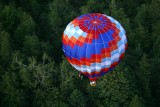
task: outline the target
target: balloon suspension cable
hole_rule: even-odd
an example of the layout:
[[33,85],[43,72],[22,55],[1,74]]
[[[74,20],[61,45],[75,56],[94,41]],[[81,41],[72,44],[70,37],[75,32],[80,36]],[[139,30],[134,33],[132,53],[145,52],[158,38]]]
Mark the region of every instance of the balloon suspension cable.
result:
[[90,85],[92,86],[96,86],[96,81],[90,81]]

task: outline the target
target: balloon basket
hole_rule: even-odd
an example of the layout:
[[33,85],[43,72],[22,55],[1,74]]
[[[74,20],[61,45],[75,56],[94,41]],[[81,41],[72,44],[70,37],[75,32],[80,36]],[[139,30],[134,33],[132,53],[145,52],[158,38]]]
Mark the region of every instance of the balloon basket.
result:
[[90,85],[92,86],[96,86],[96,81],[90,81]]

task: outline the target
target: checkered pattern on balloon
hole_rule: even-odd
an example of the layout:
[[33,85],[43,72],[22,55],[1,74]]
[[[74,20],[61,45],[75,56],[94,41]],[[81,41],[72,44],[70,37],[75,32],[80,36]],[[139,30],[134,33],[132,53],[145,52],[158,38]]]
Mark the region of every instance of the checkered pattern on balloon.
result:
[[121,60],[124,56],[124,55],[127,45],[126,33],[120,23],[113,18],[104,14],[95,13],[91,13],[89,14],[85,14],[78,17],[68,24],[62,36],[62,48],[67,59],[72,66],[80,72],[89,78],[90,81],[95,81],[101,76],[112,70]]

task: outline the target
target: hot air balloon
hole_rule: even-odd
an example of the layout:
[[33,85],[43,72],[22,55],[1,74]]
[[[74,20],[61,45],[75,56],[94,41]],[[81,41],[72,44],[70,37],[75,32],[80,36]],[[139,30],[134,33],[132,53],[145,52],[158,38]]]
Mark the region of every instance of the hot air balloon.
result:
[[118,21],[117,21],[113,18],[104,14],[96,13],[88,13],[90,14],[85,14],[78,17],[69,23],[63,33],[62,38],[62,48],[67,59],[70,64],[82,74],[83,74],[89,78],[91,86],[95,86],[96,85],[96,81],[98,78],[112,70],[121,60],[124,56],[125,50],[126,52],[127,42],[126,33],[124,29]]

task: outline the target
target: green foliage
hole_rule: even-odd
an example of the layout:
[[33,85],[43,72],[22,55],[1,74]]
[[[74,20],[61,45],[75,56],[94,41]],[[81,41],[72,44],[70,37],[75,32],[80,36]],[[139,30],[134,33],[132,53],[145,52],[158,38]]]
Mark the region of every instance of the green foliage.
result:
[[8,32],[13,34],[13,33],[17,26],[19,22],[19,18],[18,13],[19,15],[19,10],[15,8],[13,4],[12,3],[8,6],[4,6],[3,10],[0,12],[0,22],[2,26],[2,28],[6,30]]
[[19,0],[21,1],[17,0],[16,1],[18,5],[18,3],[22,5],[19,6],[25,6],[23,8],[28,12],[34,16],[35,18],[39,18],[38,17],[39,12],[40,14],[41,6],[38,0]]
[[34,91],[35,95],[34,97],[33,106],[46,107],[56,107],[61,106],[66,104],[62,104],[64,103],[59,101],[59,99],[58,101],[60,93],[58,89],[56,88],[49,88],[51,89],[41,90],[43,89],[38,89]]
[[[21,46],[23,41],[24,41],[25,36],[28,35],[32,35],[34,31],[35,25],[35,24],[31,16],[24,12],[20,14],[19,17],[21,17],[19,24],[17,27],[18,28],[14,31],[14,35],[16,42],[15,40],[16,44],[20,44],[18,45]],[[15,46],[17,47],[19,46]]]
[[10,71],[6,71],[4,75],[2,76],[3,80],[2,82],[1,80],[1,87],[0,91],[2,92],[3,97],[1,101],[2,105],[2,106],[13,107],[20,107],[24,105],[25,96],[24,98],[25,93],[19,88],[19,89],[17,88],[19,84],[18,79],[19,81],[17,74],[18,73],[14,73]]
[[0,42],[1,40],[0,47],[0,53],[1,61],[2,61],[1,64],[3,62],[4,65],[10,60],[11,50],[10,36],[7,32],[3,31],[0,30]]
[[79,90],[75,89],[75,91],[74,89],[69,98],[69,102],[71,106],[72,107],[85,107],[86,98],[84,96]]
[[153,47],[153,53],[158,53],[153,55],[156,57],[159,58],[160,56],[160,54],[158,54],[160,51],[160,36],[158,36],[155,41]]
[[106,9],[107,9],[109,5],[110,2],[109,1],[97,0],[87,0],[86,5],[83,6],[79,9],[81,9],[81,13],[84,14],[85,13],[98,12],[103,12],[105,8]]
[[41,53],[41,49],[40,51],[41,47],[41,42],[40,42],[38,37],[33,35],[34,36],[25,36],[25,39],[23,45],[24,45],[23,49],[22,49],[25,54],[25,55],[30,56],[39,56]]
[[150,84],[152,88],[151,87],[152,94],[155,99],[157,105],[158,104],[159,106],[160,102],[160,98],[159,97],[160,93],[159,88],[160,90],[160,80],[159,82],[160,76],[160,71],[159,73],[160,67],[159,68],[160,63],[160,59],[156,57],[155,59],[152,59],[151,64],[152,65],[151,68],[152,69],[151,80]]
[[136,95],[132,98],[132,100],[129,106],[130,107],[144,107],[144,106],[141,99]]
[[[43,56],[43,61],[42,63],[38,63],[36,59],[34,57],[30,57],[28,60],[28,65],[23,64],[22,62],[18,62],[18,59],[16,59],[18,64],[19,64],[20,68],[19,72],[24,86],[28,86],[30,88],[47,87],[51,87],[51,84],[56,84],[56,80],[53,81],[52,79],[55,72],[54,62],[50,59],[47,57]],[[17,58],[16,56],[15,58]]]
[[128,102],[127,101],[132,98],[133,95],[135,90],[132,90],[131,86],[129,85],[131,84],[129,80],[127,78],[127,74],[126,76],[125,72],[128,72],[125,68],[122,72],[122,68],[118,67],[120,68],[118,68],[110,73],[109,73],[102,78],[101,81],[98,81],[98,88],[99,92],[98,95],[99,97],[102,101],[103,105],[107,106],[108,107],[118,107],[124,105],[122,106],[126,107],[128,106]]
[[[159,21],[160,13],[160,0],[113,0],[109,1],[103,0],[83,0],[79,1],[75,0],[14,0],[0,0],[0,69],[0,106],[3,107],[91,107],[158,107],[160,104],[160,66],[159,68],[160,62],[160,19]],[[128,48],[124,59],[116,69],[100,78],[97,82],[97,86],[92,88],[89,84],[89,80],[84,76],[82,79],[78,78],[78,73],[68,62],[65,57],[62,57],[61,40],[62,33],[68,23],[76,17],[82,14],[88,13],[93,12],[103,13],[113,17],[120,22],[126,31],[128,40]]]
[[51,36],[53,49],[53,53],[52,53],[55,59],[55,60],[60,62],[61,52],[61,39],[62,33],[64,29],[71,19],[69,20],[67,20],[71,17],[76,17],[75,12],[71,5],[72,4],[68,4],[67,0],[63,0],[59,1],[60,0],[55,0],[50,3],[49,4],[49,11],[47,17],[49,25],[49,26],[51,29],[50,33],[51,32],[52,33]]
[[146,101],[146,105],[152,106],[155,104],[152,105],[151,100],[153,103],[153,99],[151,93],[150,86],[149,82],[150,84],[151,75],[150,64],[146,54],[143,54],[143,55],[140,61],[139,62],[139,66],[137,70],[137,73],[138,83],[141,87],[140,86],[141,92],[142,94],[143,92],[142,96]]

